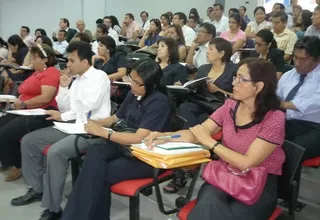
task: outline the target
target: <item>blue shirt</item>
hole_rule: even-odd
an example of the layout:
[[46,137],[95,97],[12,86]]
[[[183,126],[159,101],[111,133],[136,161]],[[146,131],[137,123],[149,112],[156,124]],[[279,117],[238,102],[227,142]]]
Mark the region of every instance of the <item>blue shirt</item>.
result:
[[[286,112],[286,117],[288,120],[295,119],[320,123],[320,63],[311,72],[307,74],[302,85],[292,101],[293,105],[299,110],[297,111],[288,109]],[[278,83],[277,94],[283,102],[287,96],[294,86],[298,84],[300,79],[300,75],[295,68],[290,71],[286,72],[280,79]]]
[[157,42],[161,37],[161,35],[160,37],[158,33],[153,36],[150,36],[145,39],[145,46],[150,46],[156,43],[157,43]]

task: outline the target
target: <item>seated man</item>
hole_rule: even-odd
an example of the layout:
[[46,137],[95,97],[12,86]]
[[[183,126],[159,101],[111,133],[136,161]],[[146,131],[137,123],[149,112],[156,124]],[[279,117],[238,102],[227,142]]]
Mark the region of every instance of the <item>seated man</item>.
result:
[[93,36],[90,30],[86,29],[86,25],[84,21],[83,20],[79,20],[76,22],[76,26],[79,32],[77,33],[83,33],[87,35],[89,37],[90,41],[90,43],[93,39]]
[[297,36],[293,31],[289,30],[286,26],[288,20],[288,16],[286,13],[282,12],[277,12],[279,13],[273,13],[272,16],[272,22],[274,30],[274,37],[277,43],[278,47],[278,49],[283,50],[285,54],[284,56],[284,60],[288,63],[290,63],[292,58],[293,51],[294,45],[295,44],[297,40]]
[[66,54],[67,56],[66,49],[68,46],[69,45],[67,41],[66,40],[67,36],[67,32],[64,30],[60,30],[58,34],[58,41],[54,42],[53,44],[53,48],[55,52],[56,55],[64,56],[65,58]]
[[320,66],[319,62],[320,54],[320,39],[316,37],[310,37],[308,36],[301,39],[295,44],[294,51],[294,56],[295,68],[292,70],[284,74],[279,80],[277,93],[282,101],[281,105],[284,110],[286,110],[286,117],[287,121],[286,128],[286,139],[300,145],[306,149],[303,159],[304,160],[318,156],[320,156],[320,91]]
[[77,31],[77,30],[70,28],[70,24],[69,20],[65,18],[61,18],[59,24],[60,30],[65,30],[67,32],[67,36],[66,41],[69,43],[73,38],[76,35]]
[[113,31],[112,25],[112,21],[110,17],[106,16],[105,16],[103,20],[103,24],[106,25],[107,29],[108,29],[108,33],[107,35],[113,38],[117,46],[119,43],[119,37],[116,31],[114,29]]
[[[41,215],[41,220],[52,220],[59,219],[61,215],[61,210],[60,205],[62,198],[62,194],[68,169],[68,159],[77,156],[74,147],[74,143],[75,135],[69,135],[51,127],[44,129],[37,130],[25,136],[21,142],[22,158],[22,172],[26,182],[30,187],[26,194],[11,201],[12,205],[17,206],[26,205],[42,199],[42,206],[47,208]],[[47,114],[51,116],[47,120],[66,121],[70,121],[78,119],[76,123],[81,123],[80,119],[84,117],[90,117],[96,120],[110,116],[110,82],[105,73],[92,67],[91,62],[92,54],[90,45],[81,41],[74,41],[67,47],[68,57],[67,72],[61,76],[59,92],[56,98],[60,112],[58,111],[48,111]],[[43,167],[43,151],[47,146],[53,144],[48,151],[46,168]],[[78,146],[80,151],[89,146],[86,140],[81,139]],[[46,174],[43,178],[44,172]]]
[[121,35],[126,37],[128,41],[137,41],[137,39],[140,33],[141,28],[140,27],[139,23],[134,20],[134,16],[130,13],[127,13],[125,16],[124,20],[122,24],[121,33]]
[[[96,39],[97,39],[103,36],[108,36],[109,31],[108,30],[107,26],[103,24],[98,24],[96,30],[96,35],[95,33]],[[98,54],[98,46],[99,44],[97,40],[95,41],[91,44],[92,51],[96,54]]]
[[185,14],[181,12],[178,12],[174,14],[172,21],[172,23],[176,25],[180,25],[182,29],[184,35],[185,41],[185,45],[188,47],[186,48],[191,47],[191,46],[193,42],[196,37],[196,33],[193,29],[186,25],[187,21],[187,18]]
[[308,29],[306,31],[305,36],[318,36],[316,37],[320,38],[320,5],[318,5],[314,10],[312,18],[312,25],[308,27]]

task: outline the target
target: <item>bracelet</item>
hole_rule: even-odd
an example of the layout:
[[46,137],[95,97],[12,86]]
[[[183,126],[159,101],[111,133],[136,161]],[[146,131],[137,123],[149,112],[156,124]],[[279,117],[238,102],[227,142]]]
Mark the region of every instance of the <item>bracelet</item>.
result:
[[221,144],[218,140],[213,146],[211,149],[212,152],[214,152],[215,147],[216,147]]

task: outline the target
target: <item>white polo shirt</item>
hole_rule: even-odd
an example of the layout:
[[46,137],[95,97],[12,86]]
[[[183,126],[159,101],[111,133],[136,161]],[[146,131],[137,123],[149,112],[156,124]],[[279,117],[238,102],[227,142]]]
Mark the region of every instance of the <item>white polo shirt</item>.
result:
[[182,28],[182,30],[184,35],[186,46],[189,47],[191,46],[193,42],[196,37],[196,33],[193,29],[186,25],[185,24]]
[[227,30],[228,30],[229,26],[228,27],[229,21],[228,17],[224,16],[221,16],[223,17],[219,20],[221,21],[217,21],[215,20],[211,23],[215,26],[216,30],[217,33],[221,33]]

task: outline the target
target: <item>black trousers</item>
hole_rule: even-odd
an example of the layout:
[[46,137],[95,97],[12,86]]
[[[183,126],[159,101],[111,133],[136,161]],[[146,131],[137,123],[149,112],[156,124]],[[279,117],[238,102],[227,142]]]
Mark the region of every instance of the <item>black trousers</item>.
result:
[[190,213],[187,220],[212,220],[210,219],[219,220],[268,220],[271,215],[276,207],[277,203],[277,176],[273,175],[269,175],[263,192],[260,198],[256,203],[252,205],[248,205],[241,202],[235,199],[226,193],[215,187],[207,183],[203,184],[198,194],[197,203],[194,209]]
[[295,143],[301,146],[306,149],[303,157],[302,161],[315,157],[320,156],[320,124],[312,122],[299,120],[288,120],[286,123],[286,139]]
[[192,102],[185,102],[180,105],[178,111],[179,115],[186,119],[187,121],[184,126],[184,129],[187,129],[194,126],[202,123],[206,120],[208,119],[209,115],[208,110],[204,107]]
[[110,219],[111,193],[111,186],[122,181],[126,180],[142,178],[150,178],[153,174],[153,167],[150,166],[136,159],[123,156],[116,143],[110,142],[100,145],[96,145],[89,148],[88,152],[85,158],[81,172],[78,178],[64,210],[62,220],[101,220]]
[[25,135],[35,130],[49,126],[53,125],[52,121],[47,121],[44,116],[20,116],[11,114],[7,114],[7,115],[0,117],[0,159],[2,166],[7,167],[14,166],[20,169],[21,163],[20,139]]

